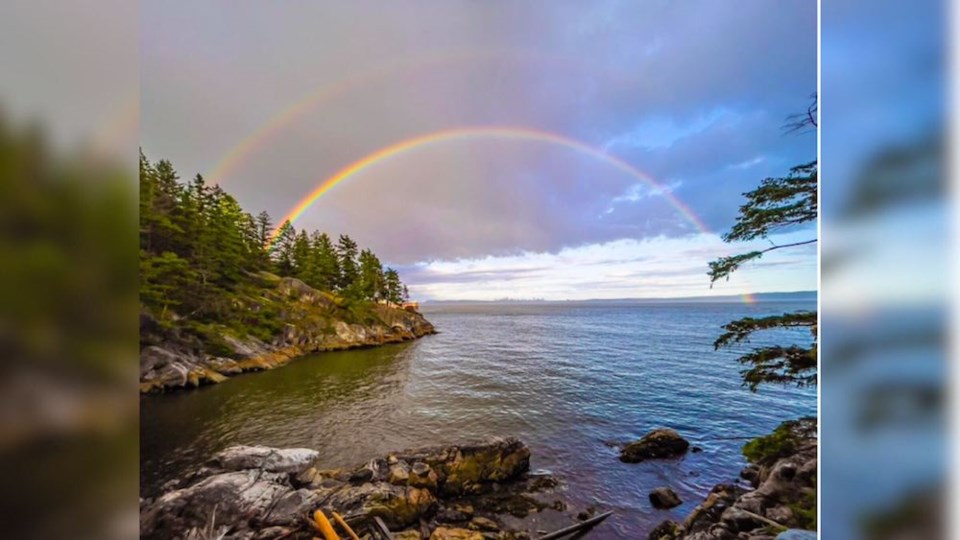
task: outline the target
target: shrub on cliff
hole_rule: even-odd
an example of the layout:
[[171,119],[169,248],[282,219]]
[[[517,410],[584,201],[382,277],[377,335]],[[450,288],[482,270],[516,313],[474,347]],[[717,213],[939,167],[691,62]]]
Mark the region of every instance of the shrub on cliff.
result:
[[744,445],[742,452],[749,462],[759,465],[771,465],[780,459],[791,455],[797,451],[803,442],[816,434],[816,418],[807,417],[796,420],[785,421],[770,434],[753,439]]

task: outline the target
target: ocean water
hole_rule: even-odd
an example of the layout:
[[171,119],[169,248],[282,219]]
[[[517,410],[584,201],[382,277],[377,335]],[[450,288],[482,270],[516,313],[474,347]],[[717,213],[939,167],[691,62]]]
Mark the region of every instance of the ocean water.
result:
[[[765,387],[754,393],[740,385],[737,350],[714,351],[712,345],[723,323],[746,315],[760,316],[816,307],[815,301],[762,301],[757,303],[671,302],[438,304],[425,306],[424,313],[441,333],[412,342],[372,349],[321,354],[299,360],[280,369],[237,377],[221,384],[190,392],[141,398],[141,492],[153,496],[164,482],[197,466],[218,450],[237,443],[316,448],[330,467],[356,465],[393,450],[500,436],[517,436],[532,448],[532,468],[551,472],[563,482],[567,502],[579,508],[592,504],[617,513],[592,533],[590,538],[642,538],[664,518],[682,520],[716,483],[734,481],[745,463],[739,451],[746,439],[767,433],[782,421],[816,413],[816,389]],[[675,460],[627,464],[619,462],[615,443],[633,440],[658,427],[672,427],[704,451]],[[647,494],[659,485],[673,487],[684,503],[669,511],[652,509]],[[803,330],[789,330],[766,336],[763,341],[806,341]]]

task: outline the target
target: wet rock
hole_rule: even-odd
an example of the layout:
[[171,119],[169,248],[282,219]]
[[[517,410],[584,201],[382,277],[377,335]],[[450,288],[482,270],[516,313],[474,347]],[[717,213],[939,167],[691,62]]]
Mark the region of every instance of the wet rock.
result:
[[671,520],[665,520],[652,530],[648,536],[648,540],[678,540],[684,538],[684,528],[678,523]]
[[658,509],[669,509],[680,505],[682,502],[676,493],[668,487],[659,487],[650,492],[649,498],[653,506]]
[[629,463],[635,463],[650,459],[659,459],[680,457],[685,454],[689,446],[689,442],[684,439],[675,430],[663,428],[652,431],[639,440],[625,446],[621,451],[620,460]]
[[217,454],[211,459],[211,463],[224,470],[233,471],[256,469],[268,472],[278,472],[299,474],[309,468],[319,455],[316,450],[301,448],[280,449],[262,446],[233,446]]
[[757,487],[759,481],[760,471],[758,466],[751,464],[742,469],[740,473],[740,477],[748,482],[752,487]]
[[473,531],[468,529],[457,528],[437,527],[432,533],[429,540],[485,540],[483,534],[477,531]]
[[697,446],[694,446],[690,449],[691,453],[699,453],[703,452],[703,449],[701,447]]
[[496,532],[500,530],[500,526],[495,522],[488,518],[477,516],[470,521],[469,528],[480,531],[491,532]]
[[395,485],[406,485],[410,477],[410,466],[404,461],[398,461],[396,464],[389,465],[388,482]]
[[375,475],[373,470],[366,468],[362,468],[355,471],[350,475],[349,480],[352,483],[362,483],[369,482],[373,480]]
[[424,488],[433,491],[437,490],[438,482],[438,475],[430,466],[422,462],[417,462],[411,467],[408,480],[408,484],[412,487]]
[[467,514],[455,508],[442,508],[435,516],[437,521],[443,523],[461,523],[470,520],[472,514]]
[[703,502],[693,509],[684,521],[683,527],[689,534],[708,530],[711,526],[719,521],[724,510],[733,505],[739,495],[746,490],[731,484],[719,484],[714,487]]

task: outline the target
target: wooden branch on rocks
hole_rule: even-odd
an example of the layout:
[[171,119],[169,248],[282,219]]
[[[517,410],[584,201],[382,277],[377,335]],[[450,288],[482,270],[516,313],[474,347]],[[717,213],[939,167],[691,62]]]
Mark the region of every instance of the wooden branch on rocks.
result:
[[613,511],[609,511],[574,525],[554,531],[538,538],[537,540],[554,540],[582,531],[589,529],[598,524],[614,513]]
[[393,540],[393,537],[386,525],[383,521],[379,516],[374,516],[373,520],[375,525],[375,527],[385,540]]
[[748,516],[764,523],[769,526],[788,531],[789,527],[788,527],[770,519],[758,514],[745,510],[741,508],[735,508],[739,511]]

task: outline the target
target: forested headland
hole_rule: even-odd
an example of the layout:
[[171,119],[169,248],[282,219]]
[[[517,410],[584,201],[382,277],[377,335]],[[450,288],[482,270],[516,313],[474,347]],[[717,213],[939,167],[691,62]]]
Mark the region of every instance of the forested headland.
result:
[[[266,211],[255,215],[245,211],[236,199],[217,185],[209,185],[199,173],[186,183],[168,160],[151,161],[140,152],[139,255],[141,323],[141,380],[171,379],[190,387],[219,378],[201,371],[191,380],[189,364],[164,376],[156,371],[174,364],[189,351],[191,363],[208,356],[236,359],[240,357],[261,357],[279,347],[291,345],[291,333],[298,334],[297,340],[313,343],[303,353],[409,339],[427,333],[428,323],[415,313],[400,312],[399,305],[408,299],[408,292],[395,269],[385,267],[371,250],[362,248],[346,234],[340,234],[335,242],[327,232],[296,230],[288,220],[276,229]],[[155,361],[157,346],[178,350]],[[415,317],[420,319],[399,325],[396,317]],[[373,339],[358,330],[375,328]],[[353,334],[343,328],[354,324]],[[402,326],[406,332],[391,335]]]

